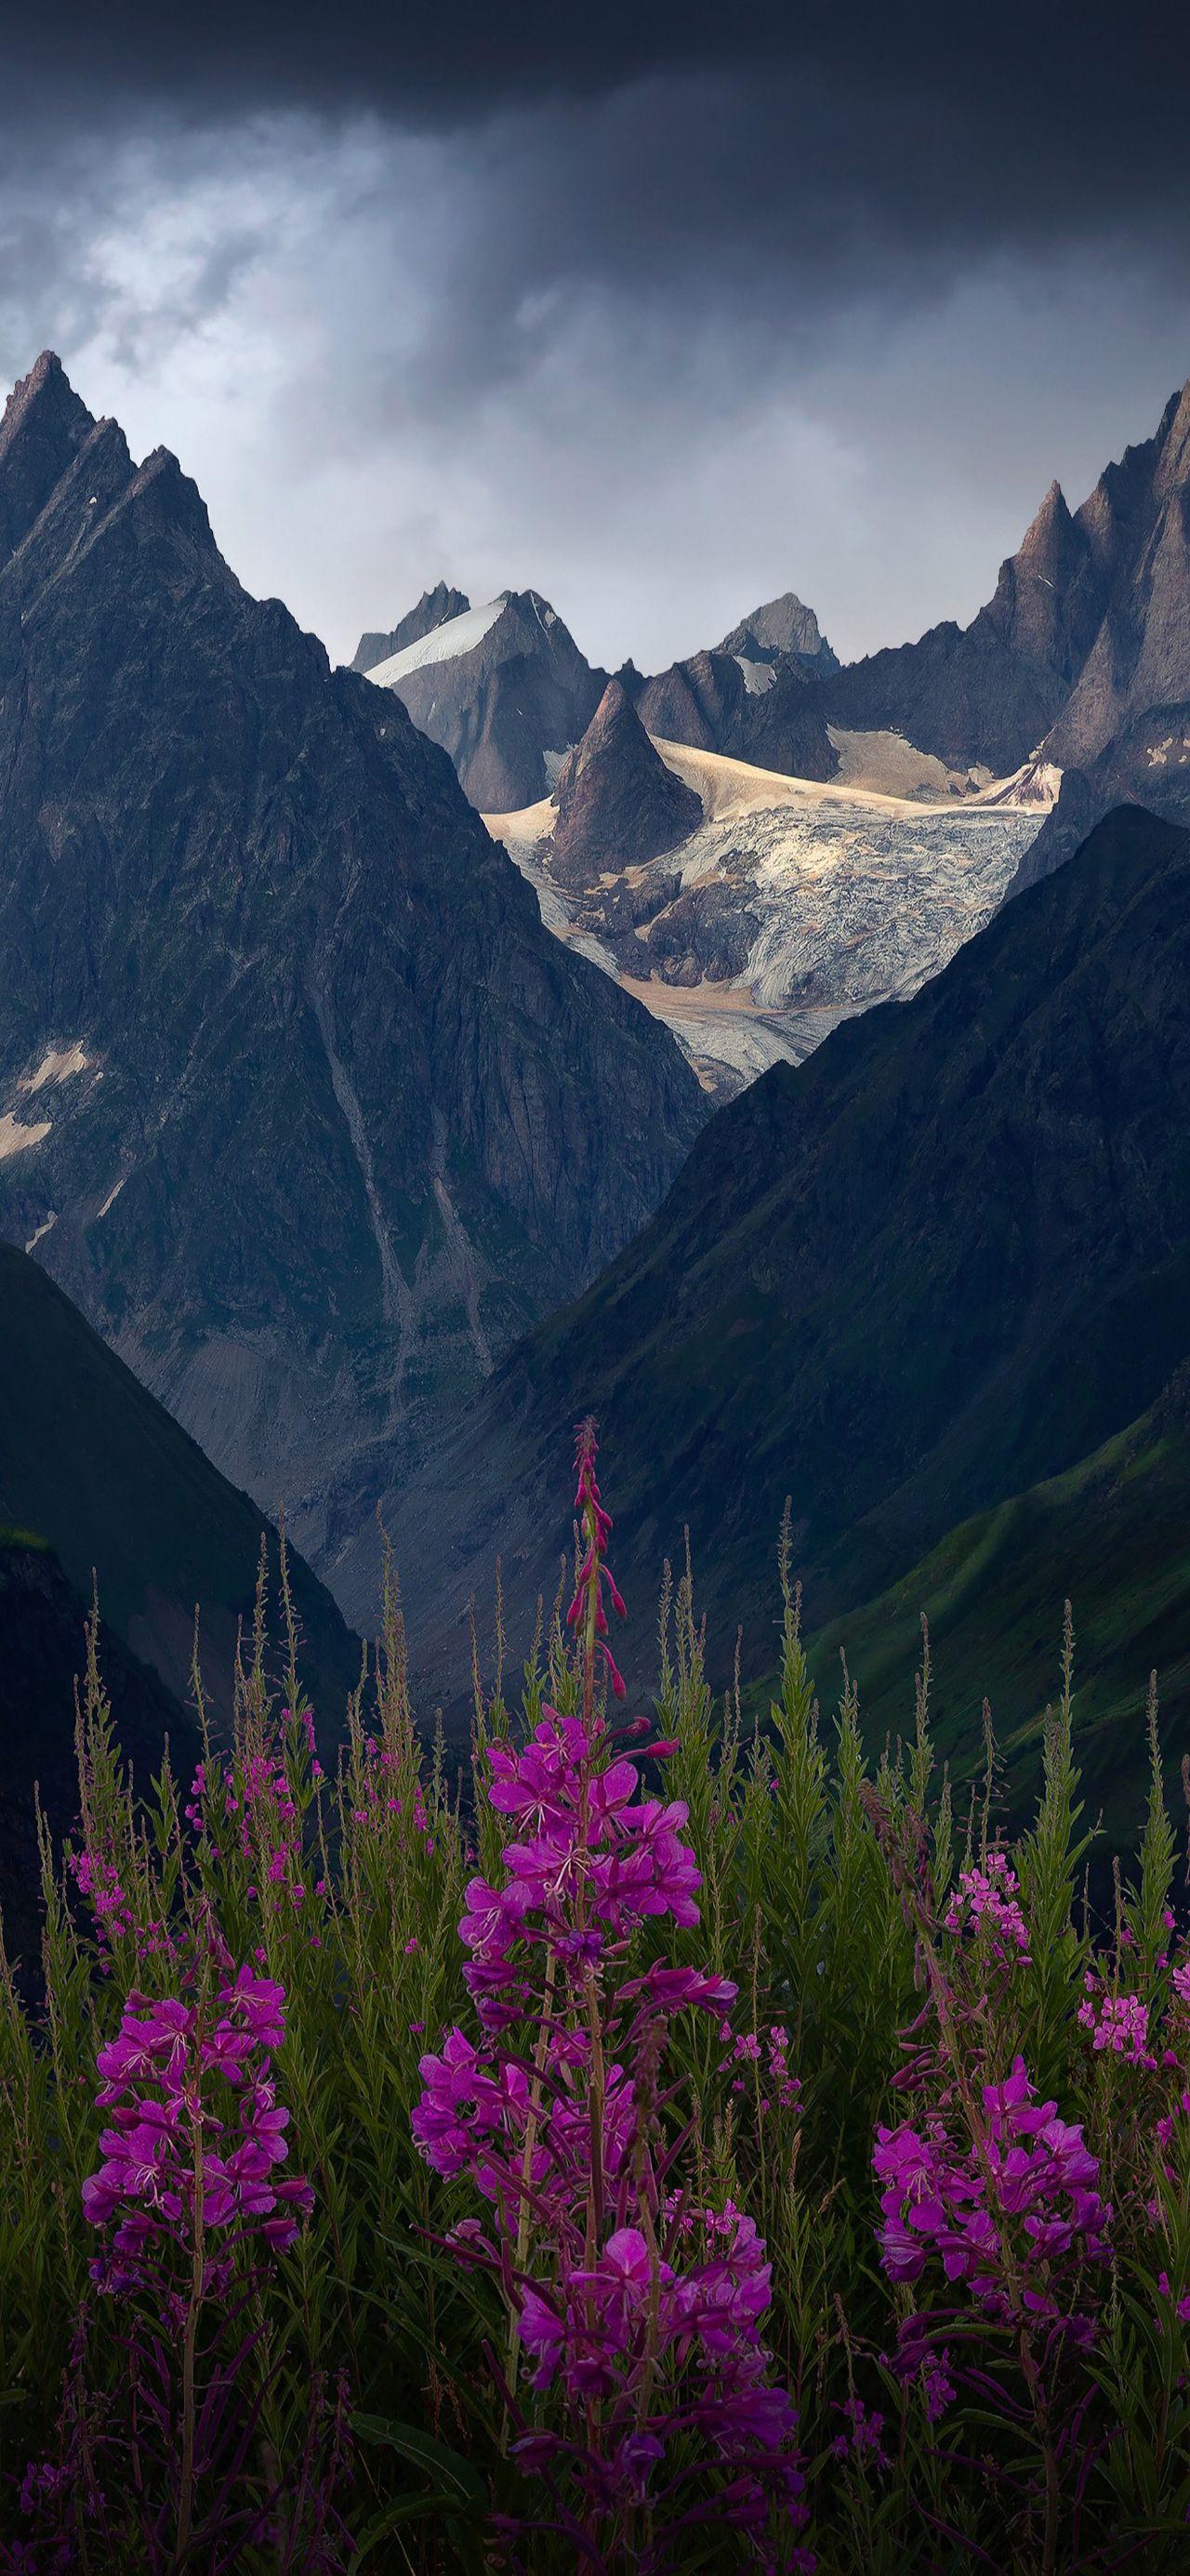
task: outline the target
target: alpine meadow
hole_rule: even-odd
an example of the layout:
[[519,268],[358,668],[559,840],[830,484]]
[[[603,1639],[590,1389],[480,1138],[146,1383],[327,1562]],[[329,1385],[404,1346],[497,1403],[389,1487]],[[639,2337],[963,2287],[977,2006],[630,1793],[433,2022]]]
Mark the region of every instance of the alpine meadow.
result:
[[1185,67],[1165,11],[1047,8],[720,12],[622,0],[589,22],[544,9],[177,8],[0,5],[0,652],[0,2576],[1184,2576],[1190,2554],[1190,278]]

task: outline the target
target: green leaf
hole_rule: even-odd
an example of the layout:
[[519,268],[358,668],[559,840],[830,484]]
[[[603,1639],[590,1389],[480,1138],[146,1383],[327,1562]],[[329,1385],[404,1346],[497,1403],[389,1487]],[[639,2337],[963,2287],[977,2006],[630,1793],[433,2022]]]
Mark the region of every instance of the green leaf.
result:
[[391,2449],[419,2468],[433,2481],[433,2493],[424,2500],[425,2511],[437,2506],[445,2511],[485,2507],[488,2497],[484,2483],[470,2463],[418,2428],[364,2412],[352,2415],[352,2428],[360,2439]]

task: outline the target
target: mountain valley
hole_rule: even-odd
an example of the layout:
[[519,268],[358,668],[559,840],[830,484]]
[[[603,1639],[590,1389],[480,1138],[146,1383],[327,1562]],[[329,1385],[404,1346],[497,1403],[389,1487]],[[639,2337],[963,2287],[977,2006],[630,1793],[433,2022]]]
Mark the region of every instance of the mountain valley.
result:
[[[559,1514],[559,1427],[589,1406],[600,1418],[618,1503],[617,1553],[635,1610],[633,1653],[647,1662],[658,1566],[691,1539],[699,1598],[708,1610],[719,1678],[726,1678],[737,1620],[743,1622],[746,1671],[770,1662],[776,1539],[786,1494],[793,1495],[793,1556],[811,1629],[839,1621],[910,1572],[957,1524],[1073,1467],[1138,1419],[1190,1354],[1190,835],[1132,808],[1103,822],[1069,865],[996,914],[912,1000],[877,1007],[837,1028],[798,1069],[779,1063],[713,1118],[658,1216],[582,1302],[538,1330],[495,1371],[478,1407],[406,1490],[386,1493],[418,1653],[442,1690],[461,1681],[459,1610],[501,1560],[506,1616],[523,1626],[566,1536]],[[375,1580],[374,1548],[363,1525],[336,1576],[348,1612]]]

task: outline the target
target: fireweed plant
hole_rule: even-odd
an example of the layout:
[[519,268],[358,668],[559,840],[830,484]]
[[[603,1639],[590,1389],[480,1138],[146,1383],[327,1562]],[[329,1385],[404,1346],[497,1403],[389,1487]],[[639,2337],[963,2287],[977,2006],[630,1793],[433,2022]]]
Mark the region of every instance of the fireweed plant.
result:
[[518,1696],[478,1688],[470,1762],[418,1737],[392,1580],[377,1655],[345,1715],[309,1709],[283,1567],[277,1649],[262,1588],[226,1724],[211,1728],[195,1661],[202,1761],[132,1782],[91,1649],[79,1717],[79,1829],[61,1854],[43,1837],[43,1958],[0,1967],[0,2570],[483,2576],[489,2571],[818,2569],[826,2576],[1185,2569],[1190,2549],[1190,1994],[1184,1833],[1170,1822],[1155,1700],[1148,1707],[1152,1786],[1133,1856],[1111,1872],[1080,1797],[1069,1633],[1033,1818],[1010,1834],[991,1740],[972,1789],[938,1777],[931,1748],[928,1641],[905,1744],[870,1750],[847,1675],[834,1721],[820,1720],[784,1556],[780,1686],[757,1720],[710,1691],[689,1572],[664,1586],[657,1681],[647,1721],[620,1697],[609,1626],[619,1613],[591,1431],[580,1438],[574,1600],[540,1623]]
[[[460,1929],[480,2046],[457,2024],[420,2063],[425,2089],[413,2113],[413,2137],[442,2177],[469,2176],[488,2213],[459,2221],[450,2238],[462,2261],[487,2267],[498,2283],[508,2325],[499,2382],[513,2430],[511,2457],[541,2484],[556,2542],[593,2570],[634,2563],[649,2575],[693,2562],[706,2524],[732,2527],[741,2563],[808,2569],[815,2563],[796,2538],[806,2521],[791,2399],[775,2377],[762,2332],[771,2303],[771,2269],[754,2221],[729,2198],[708,2206],[665,2062],[673,2017],[703,2010],[720,2026],[738,1994],[733,1980],[657,1956],[654,1936],[665,1925],[696,1928],[701,1874],[686,1840],[686,1803],[646,1794],[625,1742],[656,1766],[675,1750],[643,1720],[615,1729],[607,1717],[625,1689],[607,1642],[607,1605],[625,1614],[605,1553],[611,1528],[596,1479],[594,1425],[578,1432],[576,1505],[582,1557],[566,1622],[577,1638],[578,1706],[569,1715],[546,1703],[525,1747],[489,1746],[487,1800],[507,1827],[497,1872],[470,1880]],[[531,2520],[503,2519],[512,2564],[540,2552],[544,2516],[538,2504]]]

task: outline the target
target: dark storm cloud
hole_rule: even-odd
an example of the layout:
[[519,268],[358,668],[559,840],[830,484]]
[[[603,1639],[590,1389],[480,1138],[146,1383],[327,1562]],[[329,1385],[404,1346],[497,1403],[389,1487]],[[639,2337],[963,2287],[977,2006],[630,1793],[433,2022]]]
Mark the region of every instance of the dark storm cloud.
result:
[[616,239],[667,236],[681,222],[702,240],[746,239],[761,258],[810,243],[827,259],[859,209],[921,250],[934,238],[1023,238],[1039,227],[1098,224],[1167,204],[1181,233],[1188,71],[1172,8],[1147,0],[1125,12],[1112,0],[1047,9],[1009,0],[989,11],[951,0],[891,8],[869,0],[752,0],[743,10],[704,0],[645,0],[584,10],[536,0],[503,9],[466,0],[440,7],[325,6],[325,0],[214,0],[188,9],[132,0],[35,8],[0,0],[0,51],[8,94],[27,114],[104,121],[133,99],[197,118],[285,106],[332,112],[373,110],[413,129],[480,123],[511,109],[603,97],[641,81],[665,82],[701,71],[748,106],[756,127],[750,148],[738,114],[701,167],[695,204],[688,185],[676,197],[664,115],[633,158],[609,165],[602,202],[575,211]]
[[42,343],[58,345],[93,407],[116,411],[141,450],[165,439],[204,485],[225,550],[253,587],[278,590],[342,652],[441,575],[479,595],[531,581],[551,594],[593,656],[657,663],[725,630],[754,599],[791,584],[813,599],[840,649],[852,652],[975,608],[1055,470],[1078,496],[1127,437],[1143,435],[1190,364],[1190,241],[1179,64],[1151,9],[1044,12],[801,6],[386,9],[242,5],[13,9],[0,0],[0,373],[23,372]]

